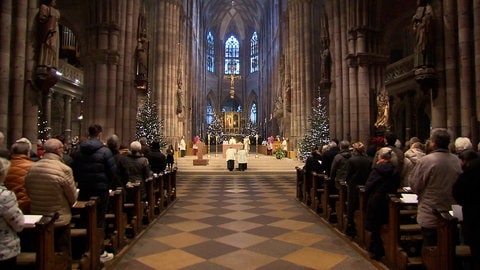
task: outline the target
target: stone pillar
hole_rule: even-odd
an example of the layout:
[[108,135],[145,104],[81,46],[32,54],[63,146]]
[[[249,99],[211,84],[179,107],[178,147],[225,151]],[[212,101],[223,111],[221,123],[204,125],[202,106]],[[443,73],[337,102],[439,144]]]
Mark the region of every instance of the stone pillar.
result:
[[2,131],[6,137],[6,144],[10,139],[7,130],[9,126],[7,125],[8,121],[9,99],[5,97],[9,97],[9,89],[8,84],[10,76],[10,52],[11,44],[12,36],[11,38],[12,16],[12,4],[13,0],[4,0],[0,2],[0,24],[4,28],[0,32],[0,96],[2,97],[0,100],[0,131]]
[[177,88],[178,50],[180,38],[183,34],[179,32],[180,28],[181,12],[182,6],[181,1],[176,0],[174,1],[162,1],[157,4],[157,24],[158,26],[155,30],[155,49],[154,64],[156,68],[153,75],[154,83],[154,87],[159,91],[156,101],[159,107],[160,112],[159,117],[164,120],[164,135],[167,140],[172,140],[180,134],[176,134],[178,124],[176,110],[176,94]]
[[[474,51],[476,52],[480,52],[480,0],[473,0],[473,21]],[[475,52],[474,60],[475,66],[475,71],[476,77],[475,86],[476,92],[475,90],[476,101],[475,105],[476,111],[475,113],[477,121],[480,119],[480,62],[480,54]],[[478,134],[477,135],[478,138]]]
[[64,128],[65,142],[69,142],[71,138],[72,126],[72,97],[65,95],[64,98]]
[[471,47],[473,40],[471,34],[472,30],[471,19],[472,21],[471,12],[471,0],[458,0],[458,35],[459,57],[460,64],[459,71],[460,78],[459,81],[460,98],[461,136],[471,136],[471,127],[472,109],[474,105],[471,89],[473,89],[474,85],[472,80],[473,76],[473,65],[472,60],[473,56],[471,53]]
[[458,79],[457,72],[458,68],[457,61],[457,41],[455,38],[457,34],[456,31],[456,12],[455,14],[457,0],[443,0],[444,22],[444,29],[445,71],[446,110],[449,112],[446,117],[447,117],[446,127],[454,134],[451,135],[457,137],[457,132],[459,124],[458,91],[457,85]]

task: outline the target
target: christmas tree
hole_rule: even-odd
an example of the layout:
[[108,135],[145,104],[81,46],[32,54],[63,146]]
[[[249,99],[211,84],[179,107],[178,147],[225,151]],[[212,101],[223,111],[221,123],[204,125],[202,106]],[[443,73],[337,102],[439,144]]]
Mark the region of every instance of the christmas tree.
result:
[[213,112],[212,119],[211,123],[208,125],[206,130],[208,135],[209,133],[212,139],[212,140],[218,136],[219,140],[223,140],[223,122],[221,117],[215,112]]
[[245,124],[244,129],[243,128],[242,134],[246,136],[253,137],[258,134],[258,126],[257,124],[252,122],[249,120],[247,120]]
[[304,161],[305,161],[310,154],[312,150],[315,146],[320,146],[328,143],[330,139],[329,138],[329,127],[327,110],[325,97],[318,97],[315,101],[315,103],[312,109],[312,113],[309,117],[308,122],[309,129],[308,127],[305,134],[299,143],[299,158]]
[[161,147],[165,147],[167,144],[165,141],[163,134],[163,121],[159,119],[157,107],[156,103],[151,100],[151,92],[149,88],[143,105],[137,114],[136,130],[136,134],[135,138],[138,140],[143,137],[147,138],[147,142],[150,146],[155,140],[159,142]]

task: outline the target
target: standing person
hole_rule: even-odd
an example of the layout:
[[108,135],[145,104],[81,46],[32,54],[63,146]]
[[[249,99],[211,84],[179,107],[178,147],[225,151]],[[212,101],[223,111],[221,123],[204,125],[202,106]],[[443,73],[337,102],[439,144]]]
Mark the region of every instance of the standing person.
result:
[[185,157],[186,153],[186,143],[183,135],[182,137],[179,144],[179,148],[181,155],[181,157]]
[[158,174],[163,173],[165,170],[167,165],[167,161],[166,157],[162,152],[160,148],[160,144],[158,141],[154,141],[152,144],[151,148],[151,152],[146,156],[149,162],[152,172]]
[[352,157],[348,161],[347,184],[348,197],[347,198],[347,222],[346,235],[352,237],[352,238],[356,236],[356,232],[354,220],[354,215],[355,211],[359,209],[359,202],[358,185],[364,185],[370,174],[372,166],[372,158],[366,155],[366,150],[365,145],[361,142],[356,142],[352,144]]
[[398,187],[398,185],[392,178],[395,172],[395,166],[391,163],[392,151],[389,147],[383,147],[377,152],[378,158],[365,184],[366,212],[365,229],[371,232],[371,241],[369,247],[370,255],[372,259],[379,260],[386,254],[380,234],[381,226],[388,222],[388,211],[387,194],[395,192]]
[[472,265],[471,269],[480,269],[480,232],[478,229],[480,226],[480,196],[477,194],[480,189],[480,183],[479,179],[480,171],[480,158],[474,156],[478,154],[472,151],[469,155],[472,159],[469,161],[466,160],[464,164],[464,169],[458,178],[457,182],[453,186],[452,193],[455,200],[462,206],[463,218],[462,226],[465,242],[470,246],[472,261]]
[[245,136],[244,141],[243,139],[244,148],[247,153],[247,155],[250,151],[250,141],[249,136]]
[[30,159],[31,143],[27,138],[21,138],[15,142],[12,146],[11,163],[10,169],[6,177],[5,181],[5,185],[7,188],[15,193],[20,208],[24,214],[30,214],[30,199],[27,192],[25,185],[25,177],[33,164],[35,163]]
[[173,169],[174,159],[174,150],[173,145],[170,144],[167,149],[166,152],[166,159],[167,169],[171,171]]
[[229,146],[225,153],[226,154],[227,168],[229,171],[233,171],[234,167],[235,159],[236,150],[231,146]]
[[0,232],[1,230],[0,239],[0,269],[15,269],[16,265],[16,258],[20,252],[20,240],[17,233],[23,230],[24,222],[24,216],[18,205],[15,194],[7,189],[3,184],[11,163],[4,158],[0,158]]
[[57,69],[58,67],[59,44],[58,35],[58,22],[60,18],[60,12],[55,8],[56,4],[56,0],[45,0],[40,6],[38,14],[39,28],[38,34],[39,32],[38,40],[39,44],[38,53],[38,66],[44,66],[48,68],[52,68]]
[[433,213],[433,209],[451,209],[451,205],[455,203],[452,193],[452,187],[458,178],[461,172],[461,161],[457,156],[449,152],[450,134],[444,129],[434,129],[429,140],[429,148],[433,150],[428,154],[419,160],[409,176],[408,182],[413,192],[418,195],[417,223],[422,227],[423,242],[424,246],[433,246],[437,245],[437,227],[438,223],[437,218]]
[[44,144],[44,153],[43,158],[33,164],[25,178],[25,185],[31,201],[31,214],[37,214],[41,215],[58,212],[60,217],[55,221],[55,241],[56,251],[66,252],[67,255],[71,255],[70,234],[70,227],[68,226],[72,218],[71,208],[76,201],[78,195],[76,189],[72,169],[64,163],[62,158],[64,146],[62,142],[57,139],[49,139]]
[[149,165],[148,159],[142,155],[142,144],[138,141],[133,141],[130,145],[130,152],[125,158],[121,160],[122,166],[125,170],[125,174],[120,175],[123,185],[128,185],[126,184],[133,183],[140,184],[141,196],[141,200],[144,201],[146,200],[147,194],[145,186],[145,182],[152,174]]
[[[99,199],[97,206],[97,227],[105,230],[105,217],[108,207],[109,189],[114,179],[116,171],[116,165],[111,150],[105,146],[101,140],[102,134],[102,127],[97,124],[93,124],[88,129],[89,137],[79,145],[79,149],[74,155],[73,170],[75,179],[78,183],[78,188],[80,189],[79,200],[87,201],[91,196],[97,196]],[[105,252],[103,252],[100,259],[104,262],[113,259],[113,254]]]
[[239,170],[241,171],[245,171],[247,168],[247,151],[245,149],[241,149],[237,151],[238,161]]

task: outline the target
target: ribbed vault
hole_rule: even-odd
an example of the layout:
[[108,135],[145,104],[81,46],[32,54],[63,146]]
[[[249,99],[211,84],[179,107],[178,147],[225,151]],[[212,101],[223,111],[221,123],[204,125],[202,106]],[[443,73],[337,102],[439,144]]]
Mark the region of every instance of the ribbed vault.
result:
[[260,22],[267,0],[209,0],[205,2],[204,11],[207,27],[215,28],[218,29],[220,36],[223,37],[228,29],[234,24],[242,38],[247,28],[259,29]]

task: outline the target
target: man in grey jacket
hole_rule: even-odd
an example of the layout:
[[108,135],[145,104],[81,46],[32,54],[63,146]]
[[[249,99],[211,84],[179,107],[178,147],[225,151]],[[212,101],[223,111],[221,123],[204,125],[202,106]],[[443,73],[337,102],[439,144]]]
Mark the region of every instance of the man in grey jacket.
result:
[[421,158],[410,174],[408,182],[413,191],[418,195],[418,201],[417,222],[421,225],[424,242],[424,246],[432,246],[437,244],[437,219],[433,213],[433,209],[451,209],[451,205],[455,203],[452,193],[452,187],[457,179],[461,172],[461,161],[457,156],[449,152],[448,148],[450,141],[450,136],[446,129],[434,129],[429,140],[429,146],[432,150],[429,154]]

